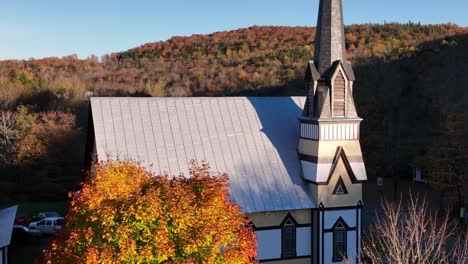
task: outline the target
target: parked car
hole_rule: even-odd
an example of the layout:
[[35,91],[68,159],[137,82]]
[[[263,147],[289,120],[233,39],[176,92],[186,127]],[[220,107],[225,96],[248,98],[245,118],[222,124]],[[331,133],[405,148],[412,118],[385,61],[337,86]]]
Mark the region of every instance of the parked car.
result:
[[33,229],[29,229],[28,227],[21,225],[14,225],[13,230],[12,237],[12,241],[13,243],[30,241],[32,239],[37,239],[41,237],[43,233],[39,230]]
[[32,221],[39,221],[45,218],[52,217],[62,217],[56,212],[40,212],[32,217]]
[[28,218],[24,216],[17,216],[15,219],[15,225],[18,225],[26,227],[28,224]]
[[30,223],[28,228],[40,230],[42,233],[47,234],[53,234],[57,231],[61,230],[62,226],[64,222],[64,218],[62,217],[48,217],[39,221]]

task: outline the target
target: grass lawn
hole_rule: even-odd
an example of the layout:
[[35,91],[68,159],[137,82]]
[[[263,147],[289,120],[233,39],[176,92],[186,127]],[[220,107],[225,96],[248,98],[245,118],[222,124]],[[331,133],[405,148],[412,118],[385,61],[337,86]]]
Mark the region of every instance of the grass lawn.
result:
[[66,214],[68,207],[68,201],[56,201],[54,202],[25,202],[19,203],[19,207],[18,209],[17,216],[31,216],[39,212],[56,212],[63,216]]

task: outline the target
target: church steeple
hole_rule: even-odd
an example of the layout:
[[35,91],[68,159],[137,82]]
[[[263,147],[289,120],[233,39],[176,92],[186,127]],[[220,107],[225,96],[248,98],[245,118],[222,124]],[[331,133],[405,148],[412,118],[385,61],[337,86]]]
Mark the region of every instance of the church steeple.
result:
[[[353,85],[355,79],[351,64],[346,58],[342,0],[320,0],[316,38],[314,60],[307,63],[306,79],[307,87],[307,94],[303,115],[299,118],[300,128],[300,137],[297,150],[300,161],[302,176],[304,180],[310,183],[311,196],[320,205],[313,212],[312,220],[319,226],[330,226],[333,234],[342,234],[345,242],[348,227],[356,224],[356,230],[360,230],[362,215],[362,183],[368,179],[360,145],[360,126],[362,119],[358,117],[353,96]],[[321,230],[312,230],[313,242],[316,248],[317,258],[313,258],[312,264],[339,262],[343,260],[335,243],[335,239],[327,239]],[[359,260],[361,233],[351,233],[357,237],[356,245],[352,250],[348,247],[344,252],[354,251]],[[319,251],[331,245],[334,249],[332,253],[321,255]],[[355,214],[350,216],[350,211],[341,208],[356,208]],[[333,217],[328,213],[333,211]]]
[[336,61],[346,62],[346,52],[344,32],[343,11],[342,0],[320,0],[317,28],[317,32],[315,40],[315,53],[314,60],[320,74],[322,74]]
[[344,32],[343,11],[342,0],[320,0],[317,29],[315,43],[315,51],[314,60],[308,63],[306,75],[307,87],[307,98],[303,116],[311,118],[356,118],[357,116],[353,98],[353,83],[355,78],[350,62],[346,61],[346,52]]
[[[361,198],[361,182],[367,179],[366,172],[359,141],[360,137],[360,124],[362,119],[358,117],[353,96],[354,74],[350,62],[346,61],[342,0],[320,0],[314,61],[309,61],[307,65],[306,79],[307,85],[307,95],[303,115],[300,119],[300,137],[298,151],[301,161],[303,177],[308,181],[317,184],[316,198],[327,206],[344,206],[356,204]],[[334,190],[335,186],[338,191]]]

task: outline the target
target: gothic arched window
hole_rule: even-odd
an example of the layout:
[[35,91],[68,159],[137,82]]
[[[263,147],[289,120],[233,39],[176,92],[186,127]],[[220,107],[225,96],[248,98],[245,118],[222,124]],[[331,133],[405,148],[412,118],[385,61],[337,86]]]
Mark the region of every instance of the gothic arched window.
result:
[[343,219],[340,216],[340,218],[334,226],[333,229],[333,260],[334,262],[343,261],[347,256],[347,226]]
[[296,227],[297,223],[296,222],[292,217],[291,215],[288,215],[283,222],[281,226],[282,230],[282,258],[296,257]]

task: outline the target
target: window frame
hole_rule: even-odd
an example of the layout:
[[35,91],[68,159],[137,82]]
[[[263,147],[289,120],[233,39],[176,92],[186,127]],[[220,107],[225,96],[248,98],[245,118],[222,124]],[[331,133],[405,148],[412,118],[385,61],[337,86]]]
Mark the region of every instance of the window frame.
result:
[[[332,229],[333,230],[332,235],[332,258],[333,262],[340,262],[344,261],[347,257],[348,249],[347,237],[347,233],[349,228],[341,217],[340,217],[335,224]],[[342,240],[344,241],[337,241],[337,236],[341,233],[342,235]]]
[[[344,195],[348,194],[348,192],[346,186],[343,181],[342,176],[340,176],[335,186],[332,194],[335,195]],[[341,185],[341,187],[343,192],[338,192],[338,190]]]
[[[297,257],[297,228],[298,224],[293,217],[289,214],[288,214],[281,224],[281,258],[292,258]],[[289,237],[289,235],[285,232],[291,232]]]

